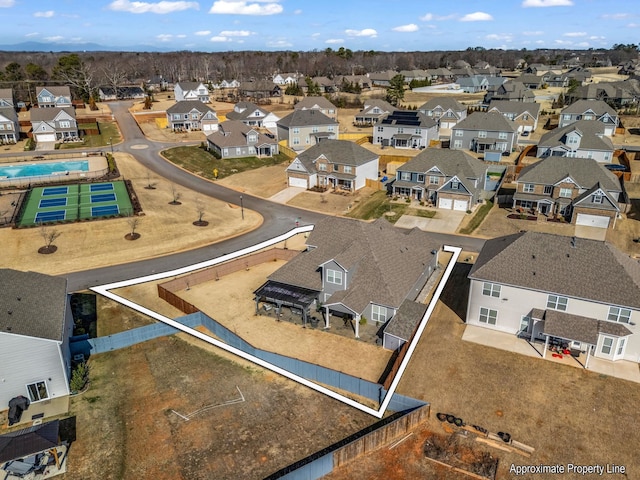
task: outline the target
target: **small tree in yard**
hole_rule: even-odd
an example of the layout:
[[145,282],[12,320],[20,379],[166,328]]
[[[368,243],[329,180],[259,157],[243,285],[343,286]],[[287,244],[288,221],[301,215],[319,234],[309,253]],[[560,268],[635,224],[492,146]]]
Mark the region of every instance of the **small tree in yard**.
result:
[[39,248],[38,253],[45,254],[49,254],[53,253],[57,251],[57,246],[53,245],[54,241],[62,234],[56,230],[43,225],[41,229],[40,233],[45,242],[45,246]]
[[126,220],[130,228],[130,232],[125,235],[125,239],[130,240],[135,240],[139,238],[141,236],[136,230],[140,223],[140,218],[136,217],[130,217]]
[[196,226],[207,226],[210,222],[203,220],[203,218],[205,214],[205,206],[201,199],[197,198],[196,199],[195,203],[196,205],[196,210],[198,215],[198,219],[192,223]]
[[156,183],[151,181],[153,180],[151,178],[151,174],[148,170],[147,175],[147,186],[146,184],[144,188],[150,190],[154,190],[156,187]]
[[152,107],[153,102],[153,98],[151,95],[147,95],[149,96],[146,96],[144,102],[143,109],[148,110],[150,110]]
[[390,85],[387,91],[386,100],[394,106],[398,106],[400,102],[404,99],[404,76],[400,74],[393,76],[390,81]]
[[172,201],[168,204],[175,205],[181,205],[181,203],[179,200],[181,197],[181,192],[178,191],[176,185],[171,183]]
[[85,362],[81,362],[74,368],[70,382],[70,388],[72,392],[79,392],[83,390],[86,385],[88,380],[89,368]]

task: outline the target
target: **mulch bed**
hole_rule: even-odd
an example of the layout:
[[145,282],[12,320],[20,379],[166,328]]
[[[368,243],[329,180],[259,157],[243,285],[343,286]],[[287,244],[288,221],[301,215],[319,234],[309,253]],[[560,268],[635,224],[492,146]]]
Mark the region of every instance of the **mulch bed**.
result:
[[139,239],[141,236],[141,234],[137,233],[127,233],[124,238],[131,241]]
[[512,219],[519,219],[536,221],[537,220],[537,216],[529,215],[513,214],[509,214],[508,216],[507,214],[507,218]]
[[44,246],[39,248],[38,251],[39,254],[52,254],[56,252],[58,248],[58,247],[54,245],[49,245],[51,246]]

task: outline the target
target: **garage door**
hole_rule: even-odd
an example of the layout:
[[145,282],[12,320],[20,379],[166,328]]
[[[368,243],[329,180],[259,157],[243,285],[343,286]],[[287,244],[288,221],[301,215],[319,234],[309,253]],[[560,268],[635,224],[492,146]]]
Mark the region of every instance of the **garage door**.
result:
[[454,210],[460,211],[464,211],[468,210],[468,201],[466,200],[454,200],[453,209]]
[[609,217],[596,215],[581,214],[579,213],[576,219],[576,225],[597,227],[600,228],[608,228],[610,219]]
[[217,131],[218,127],[218,125],[214,124],[204,124],[203,127],[203,131],[208,132],[213,131]]
[[452,209],[452,199],[444,198],[440,198],[438,202],[438,208],[445,209]]
[[307,187],[307,180],[302,178],[290,177],[289,178],[289,186],[296,187],[301,187],[306,189]]
[[36,140],[38,142],[55,142],[56,138],[55,134],[41,134],[37,135]]

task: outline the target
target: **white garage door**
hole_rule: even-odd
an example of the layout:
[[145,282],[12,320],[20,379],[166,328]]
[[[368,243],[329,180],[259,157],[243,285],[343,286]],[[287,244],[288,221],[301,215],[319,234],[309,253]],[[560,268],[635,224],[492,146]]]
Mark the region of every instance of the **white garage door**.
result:
[[204,124],[203,127],[203,131],[208,132],[213,131],[217,131],[218,129],[218,125],[214,124]]
[[36,140],[38,142],[55,142],[56,138],[55,134],[41,134],[37,135]]
[[452,199],[444,198],[440,198],[438,201],[438,208],[445,209],[452,209]]
[[453,210],[461,211],[465,211],[468,210],[468,201],[466,200],[455,200],[453,206]]
[[610,219],[608,217],[596,215],[581,214],[579,213],[576,219],[576,225],[597,227],[602,228],[608,228]]
[[290,177],[289,178],[289,186],[307,188],[307,180],[302,178]]

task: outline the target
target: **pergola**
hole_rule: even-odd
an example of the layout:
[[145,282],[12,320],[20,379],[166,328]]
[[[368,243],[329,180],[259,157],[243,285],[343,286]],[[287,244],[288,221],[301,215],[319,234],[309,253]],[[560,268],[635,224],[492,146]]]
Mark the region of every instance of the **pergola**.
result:
[[320,292],[316,290],[295,286],[273,281],[268,281],[254,292],[254,298],[256,305],[256,314],[259,314],[259,304],[261,301],[270,303],[276,305],[276,315],[279,316],[282,307],[291,307],[301,309],[304,326],[308,322],[309,312],[309,308],[316,300]]

